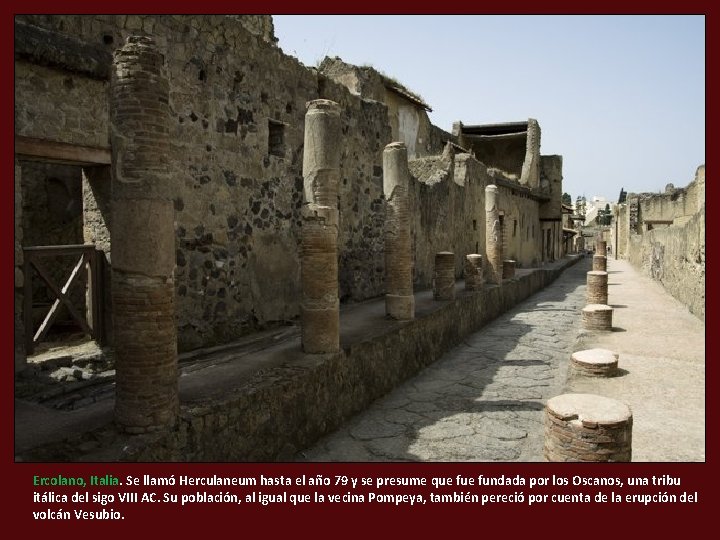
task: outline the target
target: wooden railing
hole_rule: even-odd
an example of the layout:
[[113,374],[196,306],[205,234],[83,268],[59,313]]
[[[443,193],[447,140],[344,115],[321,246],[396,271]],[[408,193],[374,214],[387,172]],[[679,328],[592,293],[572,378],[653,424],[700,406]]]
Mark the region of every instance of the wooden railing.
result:
[[[26,354],[32,354],[37,343],[44,339],[58,316],[61,306],[65,306],[70,315],[79,325],[83,332],[91,337],[97,342],[101,342],[103,334],[102,321],[103,310],[101,305],[102,293],[101,284],[100,257],[94,245],[86,244],[84,245],[40,246],[24,248],[24,317]],[[33,320],[33,281],[35,274],[43,281],[55,299],[39,327],[35,330]],[[45,257],[80,256],[63,285],[57,285],[41,261]],[[74,306],[68,293],[71,287],[77,281],[84,281],[89,309]]]

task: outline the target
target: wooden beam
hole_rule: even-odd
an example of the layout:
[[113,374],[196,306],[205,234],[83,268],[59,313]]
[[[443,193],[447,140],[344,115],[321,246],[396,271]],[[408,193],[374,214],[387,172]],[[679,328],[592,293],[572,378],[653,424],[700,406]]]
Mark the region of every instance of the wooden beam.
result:
[[15,154],[19,157],[33,158],[60,163],[82,165],[111,165],[111,152],[109,147],[94,147],[70,144],[47,140],[15,135]]

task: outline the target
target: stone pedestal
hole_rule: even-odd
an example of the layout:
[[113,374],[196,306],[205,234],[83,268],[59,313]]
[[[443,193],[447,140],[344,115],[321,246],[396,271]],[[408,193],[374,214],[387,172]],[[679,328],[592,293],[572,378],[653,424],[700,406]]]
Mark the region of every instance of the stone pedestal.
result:
[[509,279],[513,278],[515,274],[516,262],[515,260],[503,260],[503,279]]
[[116,380],[115,416],[119,425],[128,432],[138,433],[170,427],[176,423],[179,407],[178,391],[177,340],[174,298],[175,236],[172,180],[169,175],[169,85],[163,59],[152,38],[132,36],[115,52],[110,91],[112,166],[112,310]]
[[406,320],[414,318],[414,303],[412,273],[412,251],[408,193],[409,175],[406,145],[401,142],[393,142],[385,147],[383,154],[383,188],[386,201],[385,240],[385,267],[386,293],[385,302],[387,315],[395,319]]
[[593,271],[607,271],[607,257],[604,255],[595,254],[593,257]]
[[588,330],[608,331],[612,331],[612,316],[613,310],[609,305],[595,304],[588,304],[582,311],[582,327]]
[[617,374],[619,355],[607,349],[594,348],[575,352],[571,356],[571,363],[574,373],[580,375],[596,377],[611,377]]
[[455,280],[454,271],[455,255],[451,252],[438,252],[435,257],[435,264],[433,282],[433,298],[436,300],[451,300],[455,298]]
[[608,274],[604,271],[591,271],[587,273],[587,285],[586,292],[587,304],[608,304]]
[[606,256],[607,252],[607,242],[604,240],[597,240],[596,243],[596,247],[595,254],[600,255]]
[[301,236],[301,339],[304,352],[312,354],[339,352],[339,313],[337,243],[339,215],[337,206],[340,154],[340,110],[337,103],[327,100],[316,100],[308,103],[308,109],[306,114],[303,162],[304,190],[303,222]]
[[623,403],[606,397],[589,394],[565,394],[548,400],[545,410],[545,433],[544,456],[547,461],[554,462],[631,462],[632,423],[633,419],[629,407]]
[[481,254],[467,254],[465,260],[464,270],[465,286],[466,290],[470,290],[474,291],[481,290],[483,286],[483,259]]
[[494,185],[487,185],[485,192],[486,230],[487,275],[487,282],[494,284],[501,285],[503,274],[503,232],[499,216],[498,199],[498,188]]

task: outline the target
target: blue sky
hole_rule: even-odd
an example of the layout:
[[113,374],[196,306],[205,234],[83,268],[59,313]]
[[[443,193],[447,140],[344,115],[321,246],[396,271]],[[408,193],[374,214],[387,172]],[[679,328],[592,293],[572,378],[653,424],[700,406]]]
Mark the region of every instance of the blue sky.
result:
[[368,64],[398,80],[422,96],[433,109],[429,116],[434,124],[450,132],[453,121],[476,124],[538,119],[542,130],[541,153],[564,155],[564,190],[574,197],[599,195],[615,201],[622,186],[629,192],[662,191],[668,182],[683,187],[693,179],[696,167],[705,162],[705,16],[420,16],[332,16],[274,16],[275,31],[281,48],[307,65],[316,65],[327,54],[355,64]]

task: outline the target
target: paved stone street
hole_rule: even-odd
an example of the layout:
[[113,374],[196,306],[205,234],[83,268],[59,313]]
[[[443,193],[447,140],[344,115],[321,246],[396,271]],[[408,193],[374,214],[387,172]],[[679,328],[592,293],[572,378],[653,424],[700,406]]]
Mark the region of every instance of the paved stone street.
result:
[[[300,461],[543,461],[543,407],[548,398],[567,393],[584,393],[610,397],[629,406],[633,414],[632,461],[703,461],[705,457],[705,325],[658,283],[640,273],[625,260],[608,260],[609,302],[614,311],[612,332],[582,330],[580,311],[585,305],[586,273],[591,267],[590,257],[567,269],[554,283],[480,330],[436,363],[350,421],[343,428],[298,455]],[[569,369],[571,352],[599,347],[619,353],[619,369],[615,377],[584,377]]]
[[539,461],[542,456],[542,413],[545,401],[560,392],[565,382],[568,363],[580,325],[580,311],[585,304],[585,279],[592,262],[588,257],[566,270],[557,281],[492,322],[417,376],[376,402],[366,411],[356,416],[342,428],[299,455],[297,459],[313,461]]

